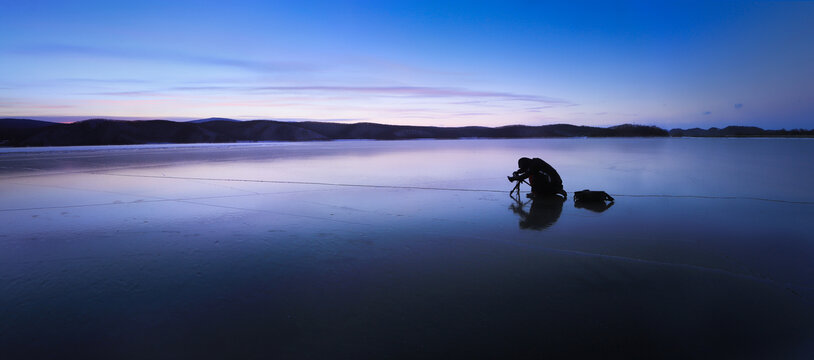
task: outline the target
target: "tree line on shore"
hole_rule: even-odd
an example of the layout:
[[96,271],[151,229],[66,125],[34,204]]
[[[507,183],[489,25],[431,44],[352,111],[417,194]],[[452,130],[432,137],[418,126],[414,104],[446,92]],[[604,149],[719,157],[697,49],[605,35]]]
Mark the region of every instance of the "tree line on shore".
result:
[[355,123],[351,124],[307,121],[301,122],[291,122],[268,120],[239,121],[218,118],[181,122],[160,120],[123,121],[119,120],[93,119],[66,124],[34,120],[5,118],[0,120],[0,146],[62,146],[85,145],[118,145],[160,143],[217,143],[275,141],[302,141],[356,139],[387,140],[485,138],[555,138],[580,137],[814,137],[814,130],[765,130],[757,127],[735,126],[705,129],[696,128],[667,130],[654,126],[624,124],[610,127],[598,127],[563,124],[535,126],[515,125],[496,127],[469,126],[465,127],[445,127],[390,125],[371,123]]

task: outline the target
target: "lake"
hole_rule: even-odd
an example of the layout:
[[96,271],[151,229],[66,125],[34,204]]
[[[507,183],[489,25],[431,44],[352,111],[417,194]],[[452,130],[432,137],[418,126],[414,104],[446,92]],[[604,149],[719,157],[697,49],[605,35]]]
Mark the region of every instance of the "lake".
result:
[[[43,357],[82,358],[423,358],[432,357],[513,358],[569,357],[634,358],[811,358],[814,354],[814,160],[814,139],[727,139],[660,138],[654,139],[562,139],[369,141],[0,149],[0,357],[7,359]],[[542,157],[559,171],[570,197],[563,204],[512,200],[508,179],[520,156]],[[608,209],[576,207],[571,192],[584,189],[608,191],[616,200]]]

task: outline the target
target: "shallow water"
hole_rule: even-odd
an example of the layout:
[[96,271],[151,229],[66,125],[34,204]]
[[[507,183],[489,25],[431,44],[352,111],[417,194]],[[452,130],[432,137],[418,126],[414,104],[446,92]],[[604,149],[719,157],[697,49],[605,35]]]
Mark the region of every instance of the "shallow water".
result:
[[[535,358],[546,355],[620,357],[810,358],[814,353],[814,247],[811,225],[814,218],[812,139],[538,139],[534,140],[358,141],[177,146],[103,147],[0,150],[0,358],[28,358],[41,355],[117,358],[237,357],[258,358],[436,357]],[[520,156],[540,156],[558,169],[568,192],[589,188],[614,193],[615,203],[603,212],[576,207],[570,198],[564,204],[518,203],[507,195],[512,185],[506,180]]]

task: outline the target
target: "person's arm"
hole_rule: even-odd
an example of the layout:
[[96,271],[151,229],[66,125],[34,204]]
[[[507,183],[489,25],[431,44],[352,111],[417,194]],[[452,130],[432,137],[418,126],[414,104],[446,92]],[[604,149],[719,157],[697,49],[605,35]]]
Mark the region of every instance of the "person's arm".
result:
[[524,169],[518,169],[517,171],[513,172],[513,177],[518,180],[521,181],[526,179],[531,175],[530,172],[529,172]]

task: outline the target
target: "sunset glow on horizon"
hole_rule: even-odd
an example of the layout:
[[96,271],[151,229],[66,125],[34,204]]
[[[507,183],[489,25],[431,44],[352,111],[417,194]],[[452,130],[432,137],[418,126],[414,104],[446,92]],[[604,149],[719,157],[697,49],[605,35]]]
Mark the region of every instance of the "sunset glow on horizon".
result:
[[750,125],[768,128],[814,128],[814,3],[742,2],[683,3],[607,2],[544,3],[526,2],[277,2],[255,1],[215,2],[3,1],[0,20],[0,117],[17,117],[66,122],[93,117],[182,120],[208,118],[307,120],[441,126],[479,126],[569,124],[603,126],[632,123],[673,128]]

